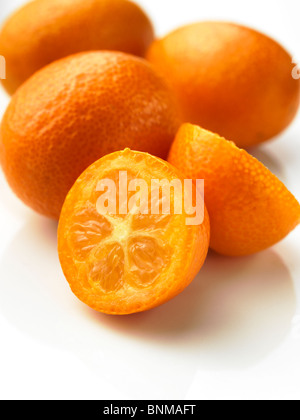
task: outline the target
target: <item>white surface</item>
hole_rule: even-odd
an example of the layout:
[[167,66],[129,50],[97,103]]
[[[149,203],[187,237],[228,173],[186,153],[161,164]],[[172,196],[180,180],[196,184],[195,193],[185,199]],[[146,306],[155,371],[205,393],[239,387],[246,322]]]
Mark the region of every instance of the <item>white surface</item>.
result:
[[[70,291],[60,269],[56,251],[56,224],[36,215],[22,205],[9,190],[0,171],[0,391],[0,399],[90,399],[177,398],[214,399],[289,398],[300,399],[300,260],[299,256],[300,228],[277,246],[258,255],[247,258],[230,259],[211,254],[203,270],[187,290],[168,304],[147,313],[121,318],[97,314],[78,301]],[[181,24],[203,19],[220,19],[233,20],[253,26],[268,33],[286,45],[294,55],[300,57],[299,1],[254,1],[144,0],[140,2],[153,18],[159,34],[163,34]],[[275,172],[300,199],[300,116],[280,138],[256,150],[254,154]],[[24,1],[11,0],[1,4],[0,19]],[[4,111],[8,98],[0,91],[0,110]]]

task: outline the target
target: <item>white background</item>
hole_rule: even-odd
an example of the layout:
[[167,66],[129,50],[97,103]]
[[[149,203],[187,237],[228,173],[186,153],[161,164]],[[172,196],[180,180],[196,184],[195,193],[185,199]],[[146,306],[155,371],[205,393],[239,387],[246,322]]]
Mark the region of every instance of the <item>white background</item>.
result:
[[[280,244],[258,255],[245,258],[231,259],[211,254],[203,269],[190,287],[176,299],[161,307],[146,313],[125,317],[111,317],[96,313],[77,300],[70,291],[60,269],[56,251],[56,225],[32,212],[16,199],[7,186],[0,171],[0,399],[137,399],[144,398],[247,399],[300,398],[300,260],[299,255],[300,233],[299,228]],[[235,21],[252,26],[276,38],[296,57],[300,57],[299,0],[270,1],[196,0],[139,0],[139,4],[145,7],[154,22],[159,36],[182,24],[205,19],[219,19]],[[284,181],[300,200],[300,115],[294,123],[281,137],[252,152]],[[22,0],[11,0],[0,6],[0,20],[22,3]],[[1,89],[0,96],[0,110],[2,115],[9,99]]]

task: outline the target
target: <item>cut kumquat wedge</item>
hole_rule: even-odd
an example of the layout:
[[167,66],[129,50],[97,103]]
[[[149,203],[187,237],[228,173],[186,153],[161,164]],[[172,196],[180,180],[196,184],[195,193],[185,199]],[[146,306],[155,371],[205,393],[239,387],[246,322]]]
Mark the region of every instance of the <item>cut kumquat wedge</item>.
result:
[[239,256],[253,254],[269,248],[287,236],[300,222],[300,206],[297,200],[281,181],[268,169],[260,162],[244,150],[240,149],[232,142],[198,126],[184,123],[178,132],[170,152],[168,161],[179,169],[187,177],[194,179],[203,178],[205,183],[205,202],[210,216],[211,228],[211,248],[221,254],[232,256]]

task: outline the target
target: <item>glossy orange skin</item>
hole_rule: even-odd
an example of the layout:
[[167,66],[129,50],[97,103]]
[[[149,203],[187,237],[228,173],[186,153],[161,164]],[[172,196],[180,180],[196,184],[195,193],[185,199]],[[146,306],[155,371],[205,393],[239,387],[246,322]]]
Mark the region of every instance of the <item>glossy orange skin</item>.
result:
[[247,148],[265,141],[277,135],[289,125],[297,113],[300,97],[300,81],[292,78],[293,67],[292,58],[278,43],[259,32],[236,24],[221,22],[203,22],[181,28],[154,42],[147,53],[147,58],[166,78],[174,89],[181,107],[183,119],[186,122],[199,125],[234,141],[239,147]]
[[211,226],[211,248],[223,255],[234,256],[249,255],[263,250],[270,247],[280,241],[300,223],[300,205],[296,199],[278,178],[274,175],[261,163],[245,151],[236,147],[233,142],[228,141],[214,133],[189,124],[184,124],[180,129],[172,146],[168,160],[189,178],[196,179],[205,179],[205,203],[210,216]]
[[17,88],[36,71],[52,62],[69,55],[84,51],[95,50],[115,50],[143,56],[147,48],[152,41],[154,36],[153,28],[149,19],[139,6],[130,1],[124,0],[36,0],[28,3],[13,14],[5,23],[0,34],[0,54],[6,58],[7,70],[7,79],[3,81],[3,85],[10,94],[14,93]]
[[[124,315],[148,310],[158,306],[170,300],[180,293],[189,285],[205,262],[208,250],[210,233],[209,217],[205,207],[203,224],[191,226],[185,224],[186,213],[170,216],[170,225],[162,228],[157,222],[152,229],[147,226],[147,215],[144,222],[145,231],[141,230],[140,235],[160,237],[166,247],[170,248],[170,263],[166,268],[162,269],[157,279],[150,284],[144,283],[145,279],[141,278],[139,285],[133,282],[128,261],[125,265],[124,283],[121,288],[115,290],[103,291],[101,284],[93,282],[90,277],[90,267],[97,263],[93,256],[93,249],[87,252],[78,260],[78,247],[82,246],[82,233],[77,244],[71,238],[70,232],[80,221],[81,227],[84,221],[99,223],[100,219],[96,211],[96,187],[99,181],[107,177],[112,170],[124,170],[129,171],[147,182],[151,179],[167,180],[178,179],[184,182],[184,177],[178,170],[168,163],[151,155],[126,149],[103,157],[88,168],[77,180],[68,194],[61,213],[58,231],[58,250],[61,265],[66,278],[74,294],[83,302],[95,310],[109,314],[118,315]],[[133,224],[130,224],[129,234],[121,232],[120,243],[124,249],[128,248],[128,242]],[[91,243],[91,238],[92,223],[89,222],[84,247]],[[104,239],[114,235],[114,231],[124,219],[116,217],[116,224]],[[99,245],[104,246],[99,231]],[[86,213],[90,215],[87,220]],[[120,240],[116,237],[114,241]]]
[[68,57],[51,64],[38,72],[22,85],[12,99],[4,116],[1,127],[0,150],[0,160],[7,179],[11,187],[21,200],[36,211],[51,218],[58,219],[63,202],[69,190],[79,175],[92,163],[106,154],[128,147],[166,158],[170,147],[180,123],[175,102],[163,79],[155,72],[147,61],[137,57],[117,52],[88,52]]

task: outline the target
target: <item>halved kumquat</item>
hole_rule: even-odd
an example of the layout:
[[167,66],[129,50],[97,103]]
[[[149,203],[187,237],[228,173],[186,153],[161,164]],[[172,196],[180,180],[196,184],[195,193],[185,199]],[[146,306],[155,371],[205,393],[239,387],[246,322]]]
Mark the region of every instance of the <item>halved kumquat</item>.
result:
[[[128,149],[103,157],[92,165],[80,176],[67,196],[60,218],[58,234],[58,248],[62,268],[73,292],[82,301],[95,310],[110,314],[128,314],[147,310],[162,304],[183,291],[193,279],[204,263],[209,245],[209,219],[201,195],[204,217],[203,223],[188,225],[187,221],[191,215],[184,205],[181,214],[175,212],[175,189],[170,195],[170,213],[151,214],[153,199],[150,186],[153,179],[161,181],[180,180],[184,185],[184,178],[171,164],[143,152],[135,152]],[[109,207],[107,195],[109,188],[101,188],[108,181],[115,185],[116,201]],[[142,191],[145,192],[145,186],[149,186],[146,196],[148,215],[142,208]],[[120,188],[120,175],[126,173],[127,179],[125,187]],[[159,206],[163,205],[165,196],[162,190],[158,198]],[[130,203],[139,192],[141,198],[136,200],[137,205],[130,207]],[[137,179],[135,192],[129,189],[131,180],[134,184]],[[119,195],[124,195],[125,188],[129,192],[125,202]]]

